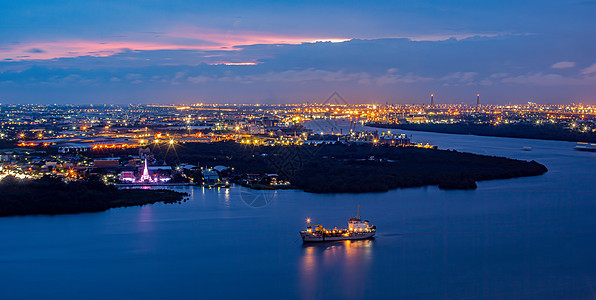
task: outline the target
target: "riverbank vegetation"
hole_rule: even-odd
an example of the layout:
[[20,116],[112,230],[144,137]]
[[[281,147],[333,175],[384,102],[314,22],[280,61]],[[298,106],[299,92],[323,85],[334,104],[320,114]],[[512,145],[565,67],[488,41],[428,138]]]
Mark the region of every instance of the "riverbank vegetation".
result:
[[534,161],[530,162],[500,157],[479,155],[454,151],[408,147],[377,146],[372,144],[354,145],[339,144],[288,146],[251,146],[229,142],[211,144],[191,143],[177,146],[175,150],[168,150],[156,147],[152,150],[156,157],[172,165],[182,162],[194,162],[203,167],[222,165],[233,168],[233,173],[237,179],[243,174],[278,174],[281,179],[290,181],[292,185],[307,192],[322,193],[354,193],[381,192],[397,188],[437,185],[443,189],[474,189],[478,181],[540,175],[548,171],[546,167]]
[[184,200],[185,194],[169,190],[118,189],[113,186],[105,185],[101,181],[92,179],[85,182],[73,182],[65,183],[61,179],[47,176],[37,180],[22,180],[9,176],[0,181],[0,216],[26,215],[41,214],[49,215],[104,211],[116,207],[137,206],[159,202],[174,203]]
[[422,131],[455,134],[468,134],[485,136],[534,139],[555,140],[577,142],[587,142],[596,143],[596,132],[574,130],[567,128],[560,124],[542,124],[538,125],[522,123],[514,124],[500,124],[496,125],[488,124],[463,123],[447,124],[426,123],[420,124],[380,124],[372,123],[367,126],[382,128],[398,129],[416,131]]

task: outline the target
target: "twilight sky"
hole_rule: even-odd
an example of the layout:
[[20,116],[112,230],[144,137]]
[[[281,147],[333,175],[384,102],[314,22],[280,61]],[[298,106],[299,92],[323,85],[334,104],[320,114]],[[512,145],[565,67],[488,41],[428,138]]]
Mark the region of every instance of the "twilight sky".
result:
[[475,103],[475,95],[480,92],[483,103],[596,103],[596,0],[525,0],[477,1],[467,0],[349,1],[247,1],[149,0],[129,1],[21,0],[0,1],[0,103],[284,103],[321,102],[336,90],[350,103],[423,103],[434,93],[436,103]]

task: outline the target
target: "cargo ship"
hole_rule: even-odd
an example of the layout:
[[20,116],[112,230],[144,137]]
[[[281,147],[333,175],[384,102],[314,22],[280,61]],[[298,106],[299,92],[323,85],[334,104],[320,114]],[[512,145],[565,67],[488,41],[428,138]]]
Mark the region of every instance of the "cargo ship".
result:
[[376,227],[370,225],[368,220],[362,220],[359,215],[359,205],[358,208],[358,212],[356,216],[349,219],[347,229],[339,229],[335,228],[331,230],[323,228],[322,225],[310,225],[310,219],[307,219],[307,230],[299,232],[304,243],[317,242],[324,242],[348,240],[358,240],[372,238],[376,232]]

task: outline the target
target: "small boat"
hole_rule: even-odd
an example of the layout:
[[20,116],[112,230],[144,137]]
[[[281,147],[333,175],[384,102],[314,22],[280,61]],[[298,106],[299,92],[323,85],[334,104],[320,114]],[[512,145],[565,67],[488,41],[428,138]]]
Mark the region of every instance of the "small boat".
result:
[[335,228],[331,230],[323,228],[322,225],[310,225],[310,219],[307,219],[307,230],[299,232],[304,243],[317,242],[342,241],[343,240],[358,240],[372,238],[376,233],[376,226],[371,226],[368,220],[362,220],[359,215],[359,205],[358,207],[358,212],[356,216],[348,219],[348,229],[339,229]]
[[222,188],[230,188],[231,186],[229,182],[229,181],[225,180],[227,181],[220,181],[216,183],[215,183],[213,187]]
[[227,181],[219,181],[214,183],[208,184],[204,184],[204,187],[211,189],[216,188],[230,188],[231,186],[229,182]]
[[531,151],[532,149],[532,147],[526,146],[521,149],[524,151]]
[[582,151],[592,152],[596,152],[596,144],[592,143],[590,143],[578,142],[576,146],[575,145],[575,150]]

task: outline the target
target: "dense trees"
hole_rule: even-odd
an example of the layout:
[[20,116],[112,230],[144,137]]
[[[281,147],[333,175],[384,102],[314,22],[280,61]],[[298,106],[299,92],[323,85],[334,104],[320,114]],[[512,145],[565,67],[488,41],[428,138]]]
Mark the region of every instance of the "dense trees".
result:
[[[375,192],[404,187],[413,187],[429,185],[438,185],[443,189],[476,189],[475,181],[487,180],[539,175],[547,171],[546,167],[533,161],[529,162],[504,158],[478,155],[453,151],[413,148],[378,147],[365,145],[357,146],[347,151],[341,148],[345,146],[329,145],[316,154],[327,158],[320,161],[309,161],[296,175],[292,182],[306,191],[323,193],[334,192]],[[365,155],[366,159],[356,159]]]
[[57,214],[104,211],[114,207],[142,205],[158,202],[173,203],[182,200],[183,194],[167,190],[119,190],[115,187],[105,185],[96,178],[91,178],[85,182],[76,182],[64,183],[61,179],[48,176],[35,180],[20,180],[9,176],[0,181],[0,216],[38,214]]
[[229,142],[211,144],[184,144],[177,148],[176,152],[170,151],[167,154],[158,150],[153,153],[172,164],[178,161],[197,162],[204,167],[212,167],[218,165],[233,167],[236,174],[249,173],[278,173],[282,180],[289,180],[294,186],[309,192],[327,193],[348,192],[378,192],[401,187],[411,187],[434,185],[447,189],[458,188],[476,188],[476,181],[539,175],[547,171],[546,167],[538,163],[445,150],[425,149],[411,147],[403,148],[384,146],[335,144],[312,146],[250,146]]

